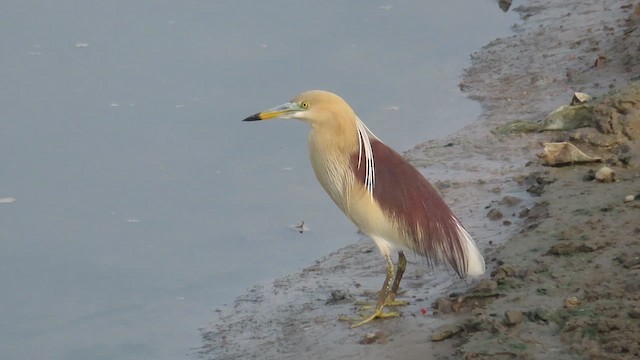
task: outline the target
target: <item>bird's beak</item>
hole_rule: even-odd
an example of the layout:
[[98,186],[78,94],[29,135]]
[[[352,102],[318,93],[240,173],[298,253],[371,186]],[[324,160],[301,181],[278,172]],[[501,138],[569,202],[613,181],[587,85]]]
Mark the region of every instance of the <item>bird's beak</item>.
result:
[[250,116],[241,121],[252,121],[265,120],[275,118],[290,118],[294,113],[298,111],[303,110],[297,103],[289,102],[273,108]]

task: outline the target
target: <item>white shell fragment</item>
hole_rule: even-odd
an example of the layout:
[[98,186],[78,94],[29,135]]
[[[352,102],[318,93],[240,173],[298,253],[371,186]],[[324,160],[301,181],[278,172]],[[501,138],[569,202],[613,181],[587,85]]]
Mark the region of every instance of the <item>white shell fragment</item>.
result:
[[601,161],[601,157],[592,157],[587,155],[571,143],[565,142],[559,142],[555,143],[543,143],[544,148],[542,152],[536,155],[542,160],[543,165],[550,166],[557,166],[570,164]]
[[575,92],[571,102],[571,105],[576,105],[584,103],[590,101],[593,97],[585,93],[579,92]]
[[599,181],[600,182],[608,183],[609,182],[613,182],[615,179],[615,172],[610,168],[606,166],[602,166],[595,174],[595,179]]

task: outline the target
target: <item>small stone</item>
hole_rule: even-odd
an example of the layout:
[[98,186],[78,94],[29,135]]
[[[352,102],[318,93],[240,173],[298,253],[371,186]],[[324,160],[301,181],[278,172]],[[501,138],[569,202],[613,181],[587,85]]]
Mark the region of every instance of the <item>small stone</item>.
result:
[[502,212],[499,210],[494,208],[490,210],[487,215],[488,218],[493,221],[501,219],[503,216]]
[[353,300],[353,296],[347,291],[341,290],[335,290],[331,292],[331,294],[330,298],[325,301],[325,304],[328,305],[338,304],[340,303],[349,302]]
[[629,317],[633,319],[640,319],[640,308],[636,307],[637,308],[634,308],[628,312]]
[[571,255],[577,253],[585,253],[592,252],[598,249],[598,246],[591,243],[583,243],[577,245],[571,242],[564,242],[552,246],[546,253],[546,255]]
[[635,200],[635,196],[633,195],[627,195],[626,197],[625,195],[624,201],[625,203],[634,201]]
[[589,169],[585,175],[583,175],[583,181],[589,182],[594,180],[595,178],[595,172],[593,169]]
[[507,278],[516,276],[516,269],[510,265],[502,265],[491,274],[492,278],[495,280],[499,280]]
[[539,321],[548,322],[553,316],[553,311],[549,309],[542,307],[541,307],[531,311],[527,312],[526,315],[530,321],[535,321],[535,322]]
[[475,288],[475,291],[480,292],[488,292],[493,291],[497,289],[497,282],[494,280],[488,279],[484,279],[479,282]]
[[514,206],[522,202],[522,199],[513,196],[507,195],[508,196],[504,196],[500,201],[500,204],[505,206],[510,207]]
[[575,309],[580,303],[579,299],[576,297],[569,297],[565,299],[564,303],[564,307],[568,309]]
[[386,341],[386,336],[383,332],[379,331],[374,333],[372,332],[365,334],[363,337],[359,342],[360,344],[369,345],[367,344],[380,343],[385,343]]
[[624,267],[628,269],[635,269],[640,268],[640,253],[635,252],[633,253],[628,252],[624,252],[617,257],[617,259],[623,266]]
[[615,172],[610,168],[606,166],[602,166],[595,174],[595,179],[599,181],[604,183],[613,182],[615,179]]
[[463,331],[463,327],[456,325],[444,325],[436,329],[432,335],[432,341],[441,341],[449,338]]
[[518,213],[518,217],[521,218],[525,218],[529,215],[530,211],[530,209],[528,208],[524,208]]
[[507,310],[504,315],[506,324],[512,326],[516,325],[522,322],[523,317],[523,313],[519,311],[513,310]]
[[438,313],[443,314],[451,313],[452,311],[452,301],[446,298],[440,298],[435,302],[434,307],[435,309]]

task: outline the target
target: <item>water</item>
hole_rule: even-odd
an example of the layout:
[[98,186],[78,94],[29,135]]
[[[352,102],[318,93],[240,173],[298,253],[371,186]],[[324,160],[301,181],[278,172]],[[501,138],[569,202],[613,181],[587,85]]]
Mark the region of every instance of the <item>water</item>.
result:
[[[506,36],[517,16],[500,12],[493,0],[434,2],[433,6],[421,1],[352,2],[278,1],[20,1],[3,1],[0,38],[0,198],[14,197],[16,202],[0,204],[0,356],[4,359],[182,359],[200,344],[197,328],[206,324],[217,306],[229,302],[252,284],[303,268],[319,256],[357,240],[355,229],[332,204],[313,177],[306,153],[306,125],[291,121],[240,123],[245,116],[284,102],[303,90],[318,88],[334,91],[344,97],[373,131],[394,148],[402,151],[423,140],[445,136],[473,120],[481,109],[456,89],[469,54],[496,36]],[[311,231],[301,234],[288,228],[303,219]]]

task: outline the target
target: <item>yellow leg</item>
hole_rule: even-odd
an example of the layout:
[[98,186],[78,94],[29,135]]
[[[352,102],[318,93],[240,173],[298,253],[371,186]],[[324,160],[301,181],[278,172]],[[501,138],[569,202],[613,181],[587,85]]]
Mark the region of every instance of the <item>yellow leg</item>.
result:
[[398,315],[400,314],[393,312],[384,313],[383,310],[390,292],[392,288],[394,279],[396,278],[396,270],[391,257],[387,255],[386,257],[387,265],[387,272],[385,280],[383,286],[378,295],[378,297],[374,312],[372,315],[357,323],[351,326],[351,328],[358,327],[375,319],[375,318],[394,317],[400,316]]
[[407,301],[395,301],[402,277],[406,269],[407,263],[406,257],[402,251],[398,251],[398,260],[395,273],[395,277],[389,294],[386,301],[385,305],[390,306],[398,306],[407,305]]

